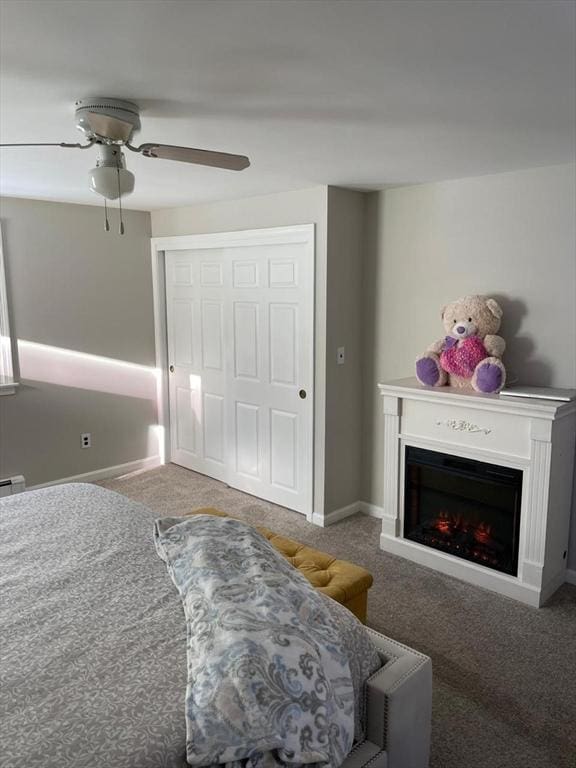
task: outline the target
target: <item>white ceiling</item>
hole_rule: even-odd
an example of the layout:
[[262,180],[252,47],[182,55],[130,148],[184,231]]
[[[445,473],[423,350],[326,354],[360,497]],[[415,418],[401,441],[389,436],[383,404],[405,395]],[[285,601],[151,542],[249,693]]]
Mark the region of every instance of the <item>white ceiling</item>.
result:
[[[136,175],[136,188],[125,207],[148,209],[239,197],[322,184],[377,189],[389,185],[453,178],[573,161],[575,153],[575,4],[570,0],[90,0],[1,0],[0,141],[81,141],[73,124],[73,101],[86,96],[109,96],[132,99],[143,107],[141,142],[154,140],[250,155],[252,166],[239,174],[129,155],[127,165]],[[87,170],[94,165],[95,150],[35,149],[0,150],[2,194],[87,203],[100,201],[87,188]]]

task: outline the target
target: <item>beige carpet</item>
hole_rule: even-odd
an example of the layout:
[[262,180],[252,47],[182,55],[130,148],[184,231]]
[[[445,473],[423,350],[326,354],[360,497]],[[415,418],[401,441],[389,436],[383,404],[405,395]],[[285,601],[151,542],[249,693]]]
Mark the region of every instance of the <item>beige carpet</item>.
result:
[[200,506],[214,506],[254,523],[259,523],[315,547],[364,566],[376,577],[369,599],[368,622],[373,628],[432,656],[434,666],[433,736],[431,768],[576,768],[576,587],[564,585],[545,608],[533,609],[380,551],[378,547],[379,521],[359,514],[325,529],[307,523],[303,516],[231,489],[218,482],[173,465],[100,484],[147,504],[161,515],[182,513]]

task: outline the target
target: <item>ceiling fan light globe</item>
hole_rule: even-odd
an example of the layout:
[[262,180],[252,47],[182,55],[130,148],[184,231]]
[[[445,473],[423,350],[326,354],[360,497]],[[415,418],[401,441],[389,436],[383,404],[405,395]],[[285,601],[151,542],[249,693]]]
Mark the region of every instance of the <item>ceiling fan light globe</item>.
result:
[[90,169],[89,176],[89,186],[92,191],[104,197],[109,200],[115,200],[121,195],[123,197],[131,193],[134,189],[135,178],[133,173],[125,169],[121,169],[109,166],[101,166]]

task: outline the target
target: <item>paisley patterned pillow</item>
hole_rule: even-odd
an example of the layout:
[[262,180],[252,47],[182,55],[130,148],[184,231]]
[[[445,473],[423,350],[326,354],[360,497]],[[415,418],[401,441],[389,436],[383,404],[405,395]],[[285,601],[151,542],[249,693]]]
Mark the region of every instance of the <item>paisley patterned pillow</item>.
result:
[[363,686],[367,677],[380,666],[380,658],[361,624],[347,609],[313,589],[305,578],[284,559],[257,531],[239,520],[200,515],[189,519],[167,518],[155,522],[155,540],[158,553],[166,561],[171,576],[181,595],[187,622],[188,682],[186,694],[187,760],[192,765],[232,764],[260,768],[305,764],[338,768],[354,744],[363,737]]
[[366,680],[382,666],[382,660],[374,644],[370,638],[363,625],[349,610],[335,600],[325,595],[319,595],[328,601],[328,609],[338,628],[349,663],[354,694],[355,710],[355,722],[354,741],[359,742],[365,739],[365,725],[366,709],[365,686]]

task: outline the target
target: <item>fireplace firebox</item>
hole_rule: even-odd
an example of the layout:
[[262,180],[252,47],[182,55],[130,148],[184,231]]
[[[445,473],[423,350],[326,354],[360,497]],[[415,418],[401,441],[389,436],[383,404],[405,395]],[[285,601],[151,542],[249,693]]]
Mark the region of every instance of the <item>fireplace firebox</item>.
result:
[[405,447],[404,538],[515,577],[518,571],[518,563],[522,477],[522,470],[505,467],[410,446]]

